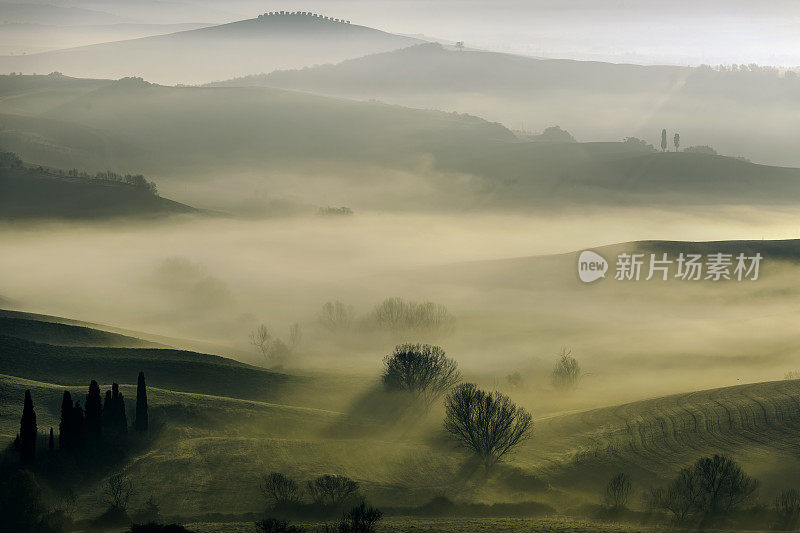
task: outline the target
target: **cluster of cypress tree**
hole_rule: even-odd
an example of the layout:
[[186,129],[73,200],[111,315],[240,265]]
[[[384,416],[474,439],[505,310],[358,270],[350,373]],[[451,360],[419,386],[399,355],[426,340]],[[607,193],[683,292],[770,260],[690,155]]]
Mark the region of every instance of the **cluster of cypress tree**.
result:
[[[63,391],[59,429],[59,450],[76,451],[84,448],[88,445],[93,446],[104,440],[116,440],[128,433],[128,424],[124,398],[117,383],[113,383],[111,390],[106,391],[105,400],[101,399],[100,387],[96,381],[92,379],[83,408],[79,399],[74,402],[70,391]],[[36,455],[36,443],[38,435],[35,412],[30,390],[26,390],[20,429],[15,445],[20,454],[21,462],[27,464],[33,463]],[[136,416],[133,427],[135,431],[148,431],[148,420],[146,387],[144,374],[140,371],[137,386]],[[54,431],[51,426],[48,439],[48,446],[51,452],[55,447]]]

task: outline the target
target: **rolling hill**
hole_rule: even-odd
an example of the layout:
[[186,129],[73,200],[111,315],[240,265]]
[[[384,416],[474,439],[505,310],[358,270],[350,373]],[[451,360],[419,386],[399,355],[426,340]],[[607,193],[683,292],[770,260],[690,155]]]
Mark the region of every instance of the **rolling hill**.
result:
[[1,153],[9,163],[0,162],[0,218],[12,220],[31,219],[89,219],[198,213],[194,208],[160,197],[148,188],[120,181],[67,175],[42,168],[25,167],[13,154]]
[[267,86],[361,99],[374,99],[407,106],[470,113],[503,123],[514,129],[540,131],[548,126],[559,125],[581,140],[617,141],[629,136],[640,137],[656,144],[662,127],[681,134],[682,146],[710,145],[726,155],[744,156],[763,163],[800,166],[791,141],[800,133],[796,122],[785,112],[786,106],[796,106],[800,79],[792,72],[784,74],[779,69],[747,65],[723,68],[654,66],[536,58],[483,51],[455,51],[430,43],[341,62],[337,64],[246,76],[217,84],[227,86]]
[[[330,203],[328,185],[319,188],[321,175],[353,208],[396,208],[400,204],[417,209],[526,209],[568,204],[639,205],[790,205],[800,200],[800,170],[755,164],[740,159],[699,153],[660,153],[638,142],[608,143],[526,142],[501,125],[474,116],[406,108],[374,102],[359,102],[262,87],[164,87],[133,78],[116,81],[80,81],[67,78],[10,76],[0,79],[0,89],[14,96],[0,103],[0,144],[21,154],[26,160],[54,166],[157,174],[162,190],[180,192],[185,200],[222,210],[221,199],[241,198],[255,187],[269,187],[273,194],[299,197],[313,203]],[[189,182],[204,186],[186,189]],[[381,194],[388,189],[399,196]]]
[[321,16],[288,12],[284,14],[262,15],[257,18],[205,28],[29,55],[0,57],[0,72],[46,73],[57,71],[75,77],[113,78],[140,76],[156,82],[170,84],[181,83],[190,84],[207,82],[255,72],[266,72],[281,68],[297,68],[336,61],[404,47],[417,43],[417,39],[390,34],[374,29]]

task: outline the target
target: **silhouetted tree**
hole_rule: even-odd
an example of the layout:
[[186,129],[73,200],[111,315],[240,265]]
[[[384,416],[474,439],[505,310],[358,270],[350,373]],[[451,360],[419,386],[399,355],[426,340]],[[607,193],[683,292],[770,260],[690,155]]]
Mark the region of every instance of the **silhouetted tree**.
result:
[[331,475],[327,474],[316,478],[307,482],[307,490],[313,501],[318,504],[329,505],[334,507],[339,505],[358,491],[359,485],[357,482],[343,475]]
[[455,45],[458,51],[463,51],[464,47],[464,42],[462,41],[458,41]]
[[551,376],[551,381],[554,387],[564,390],[576,388],[582,376],[580,365],[568,349],[562,349],[559,355],[559,359],[555,364]]
[[136,410],[134,426],[137,431],[147,431],[149,422],[148,415],[147,393],[144,373],[140,371],[138,376],[137,385]]
[[26,470],[18,470],[13,474],[5,485],[0,504],[0,530],[17,533],[29,533],[40,532],[40,521],[45,511],[42,501],[42,492],[33,474]]
[[354,317],[354,311],[353,307],[337,300],[333,302],[326,302],[323,306],[319,318],[320,323],[330,331],[342,330],[350,327]]
[[35,461],[36,447],[36,442],[38,435],[38,430],[36,421],[36,417],[31,396],[30,390],[26,390],[25,394],[23,410],[20,424],[19,441],[19,447],[20,459],[23,464],[30,464]]
[[298,486],[294,481],[283,474],[276,472],[262,475],[261,488],[267,500],[271,502],[273,507],[279,507],[299,500],[298,491]]
[[667,134],[666,129],[662,129],[661,138],[661,144],[662,152],[666,151],[667,145]]
[[127,417],[123,394],[119,391],[119,387],[117,383],[112,383],[112,387],[111,391],[107,391],[105,402],[103,408],[103,417],[104,425],[111,431],[118,434],[126,434],[128,425],[127,421]]
[[123,511],[127,510],[128,503],[133,493],[133,484],[123,473],[117,473],[110,476],[103,487],[103,492],[106,503],[112,507]]
[[52,426],[51,426],[49,431],[48,444],[48,449],[51,453],[54,451],[55,447],[54,431]]
[[472,382],[457,386],[445,399],[445,413],[444,427],[459,444],[473,452],[483,463],[488,470],[521,443],[530,437],[533,425],[531,415],[524,409],[516,405],[506,396],[498,392],[488,393],[479,389]]
[[70,451],[74,449],[75,435],[73,419],[73,405],[70,392],[64,391],[62,399],[59,428],[59,447],[61,450]]
[[72,427],[74,432],[73,436],[75,449],[81,449],[84,444],[84,431],[85,427],[84,422],[84,412],[79,401],[77,401],[73,409],[72,419]]
[[676,153],[677,152],[679,151],[680,143],[680,137],[679,133],[675,133],[673,138],[673,142],[675,149]]
[[339,526],[339,533],[372,533],[377,522],[381,520],[383,513],[376,508],[367,505],[363,500],[359,505],[354,507],[348,512],[344,516]]
[[421,400],[427,409],[447,391],[460,381],[461,375],[454,360],[445,356],[445,352],[441,347],[437,346],[414,344],[403,344],[395,347],[394,352],[384,358],[385,369],[383,376],[383,382],[388,390],[397,391],[403,391],[411,394],[415,400]]
[[609,482],[606,487],[604,495],[604,504],[611,509],[616,511],[625,509],[631,492],[631,486],[630,477],[625,473],[617,473]]
[[100,440],[102,433],[102,403],[101,392],[98,384],[95,380],[91,380],[87,397],[86,395],[85,412],[85,423],[86,433],[89,439],[96,442]]
[[688,523],[693,522],[697,525],[705,527],[724,517],[752,498],[758,487],[758,481],[747,475],[735,461],[724,455],[699,458],[691,467],[682,469],[675,480],[668,486],[666,491],[660,491],[660,507],[672,513],[678,523]]

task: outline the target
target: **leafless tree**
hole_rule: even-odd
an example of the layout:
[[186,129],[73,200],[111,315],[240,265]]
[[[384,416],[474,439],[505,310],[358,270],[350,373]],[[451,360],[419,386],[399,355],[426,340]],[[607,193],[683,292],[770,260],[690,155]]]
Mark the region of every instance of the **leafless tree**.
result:
[[386,299],[374,308],[372,318],[376,326],[382,329],[393,331],[446,331],[452,329],[456,321],[444,305],[433,302],[419,303],[396,297]]
[[559,359],[554,366],[551,376],[551,380],[554,387],[563,390],[574,389],[579,384],[582,374],[580,365],[572,355],[570,350],[562,349],[558,355]]
[[117,473],[110,476],[106,482],[103,492],[106,503],[114,507],[122,510],[126,510],[128,505],[129,500],[133,493],[133,485],[129,478],[122,473]]
[[531,415],[524,409],[514,404],[510,398],[498,392],[488,393],[477,388],[474,384],[466,383],[455,388],[447,397],[445,401],[446,413],[444,427],[459,444],[470,450],[482,460],[488,470],[516,447],[531,436],[533,427]]
[[461,376],[456,362],[452,359],[447,357],[444,350],[438,346],[414,344],[403,344],[395,347],[394,352],[384,358],[385,370],[383,376],[383,381],[387,389],[397,391],[403,391],[412,395],[415,400],[421,401],[427,410],[437,400],[461,380]]
[[291,479],[280,473],[275,472],[268,474],[264,474],[261,481],[261,489],[268,501],[272,503],[274,507],[298,501],[299,499],[297,484]]
[[289,328],[289,344],[292,349],[297,349],[301,341],[302,337],[302,331],[299,323],[294,322]]
[[354,310],[352,306],[343,303],[337,300],[332,302],[326,302],[323,306],[319,318],[320,323],[330,331],[334,331],[348,329],[352,324],[354,316]]
[[315,503],[333,506],[337,506],[343,502],[349,497],[357,493],[359,486],[357,482],[343,475],[333,475],[327,474],[316,478],[307,482],[307,490],[312,499]]
[[259,327],[250,333],[250,343],[257,348],[264,358],[268,358],[269,348],[272,337],[266,325],[262,323]]
[[699,458],[691,467],[682,469],[675,480],[661,494],[660,508],[672,513],[678,523],[692,523],[704,527],[734,511],[752,498],[759,486],[758,481],[748,476],[734,460],[724,455]]
[[606,506],[613,510],[620,510],[626,508],[631,490],[631,486],[630,477],[624,473],[618,473],[610,480],[606,487],[604,497],[604,502]]

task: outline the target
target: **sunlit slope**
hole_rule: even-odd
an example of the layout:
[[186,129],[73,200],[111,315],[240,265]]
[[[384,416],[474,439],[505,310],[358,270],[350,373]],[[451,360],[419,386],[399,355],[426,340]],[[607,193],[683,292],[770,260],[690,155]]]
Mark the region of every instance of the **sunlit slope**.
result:
[[105,382],[133,380],[139,371],[144,371],[153,386],[176,390],[242,398],[263,399],[276,398],[287,385],[296,379],[221,357],[172,349],[128,348],[113,348],[74,346],[59,346],[34,342],[7,336],[0,336],[0,362],[5,373],[29,379],[59,383],[79,383],[93,379]]
[[[595,500],[610,476],[622,469],[630,474],[638,491],[663,482],[698,456],[721,452],[731,454],[762,481],[766,498],[800,471],[800,381],[751,384],[671,396],[536,420],[534,436],[488,478],[442,439],[432,420],[428,436],[415,431],[397,431],[396,422],[360,418],[334,411],[295,407],[150,388],[149,397],[154,420],[167,423],[163,437],[147,452],[124,467],[145,494],[155,494],[165,509],[184,514],[257,511],[264,505],[257,486],[260,472],[282,471],[301,481],[323,473],[341,473],[358,480],[371,500],[381,505],[417,505],[438,494],[481,501],[548,501],[557,506]],[[20,402],[26,388],[32,389],[40,427],[57,426],[57,411],[63,386],[0,376],[0,433],[9,438],[17,430]],[[526,487],[512,481],[519,471],[550,484],[554,490],[542,492],[541,481]],[[122,387],[127,398],[135,395],[132,384]],[[86,387],[71,384],[69,388],[77,393]]]
[[6,316],[0,309],[0,335],[37,342],[67,346],[94,346],[139,348],[146,347],[156,348],[164,346],[138,338],[80,326],[31,319],[20,316]]
[[537,421],[536,437],[518,455],[517,461],[540,472],[554,484],[566,486],[576,483],[599,488],[615,471],[628,471],[638,483],[656,483],[670,476],[700,456],[726,452],[741,461],[747,470],[767,483],[767,492],[775,491],[775,483],[786,482],[800,471],[800,380],[786,380],[729,387],[676,395]]
[[203,83],[251,73],[267,72],[280,68],[294,68],[338,61],[368,54],[396,49],[420,42],[416,39],[387,33],[372,28],[304,15],[282,15],[257,18],[205,28],[29,55],[0,57],[0,72],[47,73],[55,71],[78,77],[109,77],[142,76],[161,83]]

